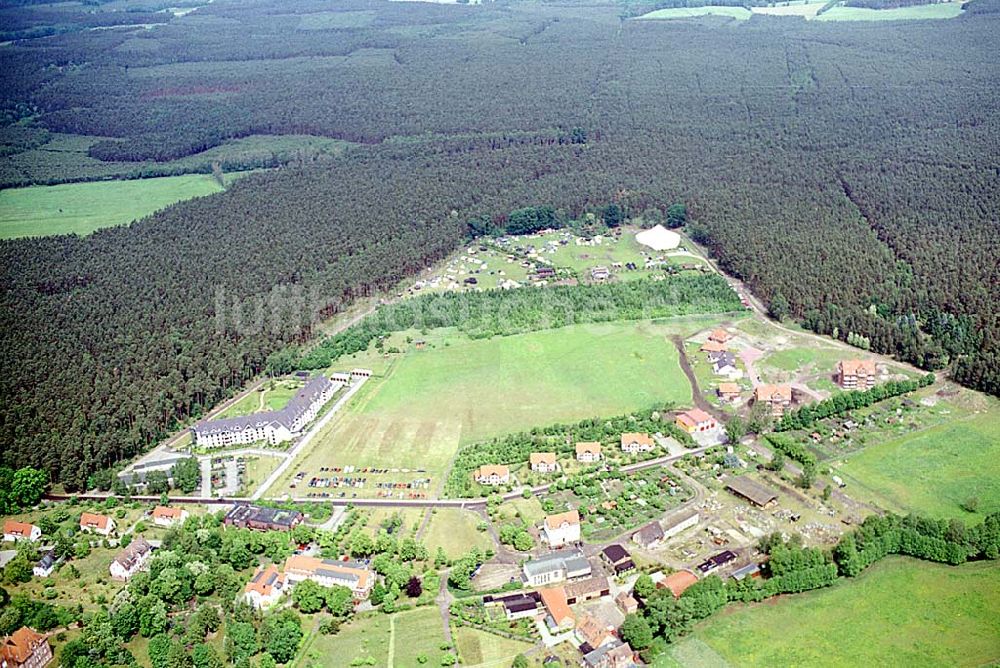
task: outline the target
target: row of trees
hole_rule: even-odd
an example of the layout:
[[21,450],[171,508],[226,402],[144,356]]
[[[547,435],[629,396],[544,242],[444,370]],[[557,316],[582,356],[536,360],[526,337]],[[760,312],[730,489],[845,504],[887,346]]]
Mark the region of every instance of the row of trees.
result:
[[930,373],[915,380],[890,381],[867,390],[857,391],[839,392],[828,398],[812,404],[806,404],[795,410],[786,412],[782,418],[775,426],[776,432],[811,428],[817,421],[854,410],[870,406],[883,400],[911,392],[923,387],[927,387],[935,382],[935,375]]
[[[732,311],[741,309],[738,298],[721,276],[700,274],[674,276],[661,280],[645,279],[627,282],[479,292],[448,292],[421,296],[385,306],[359,323],[325,340],[302,356],[298,363],[301,368],[324,368],[340,357],[367,349],[370,343],[394,331],[455,327],[474,338],[511,335],[581,323],[665,317],[688,314]],[[279,371],[292,364],[282,356]]]

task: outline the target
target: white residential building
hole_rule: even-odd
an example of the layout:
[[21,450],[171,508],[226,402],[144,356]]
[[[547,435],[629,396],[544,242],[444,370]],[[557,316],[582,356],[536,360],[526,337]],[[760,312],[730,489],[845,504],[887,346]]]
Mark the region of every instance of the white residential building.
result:
[[268,608],[279,600],[287,588],[286,577],[273,564],[266,567],[258,568],[254,575],[244,588],[244,598],[248,604],[256,609],[261,610]]
[[8,520],[4,522],[3,533],[3,540],[9,542],[16,542],[22,540],[26,540],[30,542],[37,542],[41,537],[42,533],[40,528],[32,524],[13,520]]
[[115,557],[109,568],[112,578],[118,580],[127,580],[146,567],[148,561],[152,554],[153,548],[142,536],[138,536],[123,550]]
[[544,521],[542,529],[548,544],[554,548],[577,542],[581,539],[581,525],[578,510],[572,510],[567,512],[547,516]]

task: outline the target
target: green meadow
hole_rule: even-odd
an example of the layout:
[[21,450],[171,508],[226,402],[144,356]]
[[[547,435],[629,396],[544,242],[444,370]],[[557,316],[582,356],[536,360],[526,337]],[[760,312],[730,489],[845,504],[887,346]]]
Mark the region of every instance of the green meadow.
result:
[[[919,512],[942,518],[960,517],[970,522],[988,513],[1000,510],[1000,405],[991,399],[987,410],[964,414],[956,407],[956,415],[947,421],[926,429],[868,446],[857,454],[850,456],[838,470],[848,483],[848,490],[853,496],[866,497],[899,512]],[[978,498],[978,510],[976,514],[966,512],[961,505],[971,497]]]
[[715,6],[702,6],[704,7],[671,8],[658,9],[638,17],[641,20],[662,20],[692,18],[710,15],[722,16],[740,20],[748,20],[752,14],[748,9],[741,7]]
[[996,562],[971,563],[956,567],[893,556],[871,567],[857,578],[840,581],[831,588],[795,595],[785,596],[758,604],[732,606],[698,626],[690,636],[680,641],[653,665],[657,668],[681,666],[970,666],[992,665],[1000,656],[1000,565]]
[[119,181],[105,181],[19,188],[0,191],[0,238],[14,238],[68,234],[87,235],[99,229],[126,224],[149,215],[176,202],[219,192],[223,189],[211,175],[198,174]]
[[[615,415],[665,402],[690,405],[692,389],[679,365],[677,350],[668,337],[675,333],[683,335],[718,324],[719,316],[698,316],[656,322],[622,322],[573,326],[493,339],[473,340],[452,329],[433,330],[421,336],[427,343],[421,350],[402,342],[403,334],[391,340],[407,348],[385,367],[384,377],[374,377],[312,443],[270,493],[282,493],[295,472],[317,473],[319,467],[343,465],[412,468],[418,464],[436,481],[442,478],[460,445],[510,432],[558,422],[574,421],[594,416]],[[365,358],[360,356],[343,361],[347,368]]]
[[880,10],[858,7],[837,6],[816,16],[814,20],[827,21],[873,21],[906,20],[948,19],[958,17],[962,11],[962,4],[958,2],[945,2],[936,4],[931,4]]

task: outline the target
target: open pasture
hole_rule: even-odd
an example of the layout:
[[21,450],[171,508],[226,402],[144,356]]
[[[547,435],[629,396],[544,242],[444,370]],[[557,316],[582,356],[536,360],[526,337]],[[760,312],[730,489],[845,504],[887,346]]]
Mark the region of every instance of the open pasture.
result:
[[336,635],[326,635],[316,632],[309,637],[295,665],[299,668],[317,668],[330,666],[333,659],[337,665],[417,666],[421,665],[438,666],[446,652],[440,648],[445,642],[442,622],[438,609],[434,606],[394,614],[390,616],[377,613],[357,617],[343,626]]
[[876,665],[921,666],[985,666],[1000,657],[1000,569],[996,562],[972,563],[956,567],[891,556],[853,580],[841,580],[831,588],[778,598],[761,604],[732,606],[699,626],[692,635],[678,643],[654,664],[659,668],[712,665],[769,666],[807,665],[812,666]]
[[[947,421],[916,432],[871,445],[855,455],[850,456],[838,470],[848,483],[851,495],[866,497],[899,512],[919,512],[942,518],[959,517],[967,521],[974,521],[988,513],[1000,510],[1000,404],[990,399],[988,410],[967,414],[959,407],[955,407],[954,416]],[[962,505],[971,497],[978,499],[978,510],[974,515],[962,509]]]
[[943,2],[941,3],[879,10],[859,7],[836,6],[825,12],[816,16],[816,20],[825,21],[873,21],[949,19],[958,17],[962,12],[962,2]]
[[[713,315],[655,321],[582,325],[476,341],[449,329],[428,331],[422,350],[411,344],[396,355],[383,378],[373,378],[345,410],[326,427],[269,493],[283,493],[296,472],[305,471],[309,477],[319,474],[319,467],[347,466],[410,469],[387,474],[378,480],[430,477],[435,491],[460,445],[506,433],[552,423],[621,413],[665,402],[688,405],[692,390],[678,363],[678,353],[668,338],[672,333],[688,334],[719,322]],[[370,481],[364,490],[352,489],[349,494],[373,494]]]
[[65,234],[87,235],[101,228],[126,224],[180,201],[219,192],[223,189],[211,175],[184,175],[145,179],[68,184],[10,189],[0,191],[0,238],[11,238]]
[[484,520],[472,511],[453,508],[439,508],[433,512],[422,540],[433,555],[440,546],[449,558],[455,559],[475,547],[485,550],[494,546],[487,532],[478,531],[477,526]]
[[775,16],[800,16],[807,19],[815,19],[817,12],[827,3],[823,2],[805,2],[799,1],[797,2],[776,3],[772,6],[760,7],[751,7],[751,13]]
[[748,20],[751,15],[750,11],[742,7],[712,6],[705,6],[701,7],[677,8],[666,8],[653,11],[638,17],[639,20],[663,20],[693,18],[705,16],[719,16],[742,20]]

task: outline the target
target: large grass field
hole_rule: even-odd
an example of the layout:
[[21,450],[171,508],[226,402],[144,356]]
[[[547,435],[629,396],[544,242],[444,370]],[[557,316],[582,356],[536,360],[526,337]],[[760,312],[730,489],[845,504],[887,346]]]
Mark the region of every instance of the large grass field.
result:
[[[1000,510],[1000,403],[990,400],[986,411],[964,413],[956,406],[954,418],[932,427],[867,447],[857,454],[849,457],[839,471],[847,481],[851,495],[866,496],[900,512],[916,511],[943,518],[958,517],[973,521],[987,513]],[[979,499],[978,513],[971,514],[963,510],[960,504],[973,495]]]
[[710,15],[722,16],[740,20],[746,20],[750,18],[752,12],[742,7],[708,6],[702,7],[678,8],[665,8],[652,11],[637,18],[644,20],[662,20],[692,18]]
[[272,495],[285,491],[290,477],[301,470],[313,476],[321,466],[371,466],[426,469],[436,487],[460,445],[509,432],[557,422],[617,414],[669,401],[685,406],[691,399],[691,389],[678,363],[678,353],[667,337],[674,332],[686,333],[712,325],[718,318],[676,318],[659,324],[640,322],[574,326],[488,340],[472,340],[452,330],[434,330],[426,335],[427,347],[421,350],[407,349],[389,368],[385,378],[373,378],[344,411],[328,425],[271,491]]
[[247,395],[222,413],[219,417],[224,418],[243,416],[262,411],[272,411],[279,410],[285,407],[298,390],[302,387],[302,383],[291,380],[280,380],[265,385],[260,389]]
[[962,11],[962,4],[958,2],[945,2],[936,4],[931,4],[880,10],[858,7],[837,6],[815,17],[819,21],[872,21],[905,20],[946,19],[954,18],[960,15]]
[[87,235],[98,229],[126,224],[180,201],[219,192],[223,188],[209,175],[185,175],[123,181],[106,181],[20,188],[0,191],[0,238],[11,238],[65,234]]
[[731,607],[699,626],[690,637],[680,642],[653,665],[662,668],[681,666],[977,666],[991,664],[1000,658],[1000,563],[983,562],[954,567],[893,556],[877,564],[857,578],[840,582],[831,588],[772,600],[761,604]]
[[466,627],[453,628],[453,633],[462,665],[477,668],[507,668],[518,654],[528,651],[532,647],[528,643],[505,638],[486,632]]
[[[414,667],[421,665],[438,666],[447,650],[440,649],[445,643],[442,621],[437,607],[427,607],[398,613],[389,616],[376,613],[357,618],[343,626],[337,635],[324,635],[316,633],[308,638],[298,660],[293,665],[299,668],[323,668],[334,665],[340,666],[359,665]],[[354,660],[366,660],[370,662],[351,664]],[[420,657],[426,657],[426,661],[421,664]]]
[[804,2],[799,0],[794,2],[778,3],[772,6],[764,7],[752,7],[750,12],[755,13],[777,16],[801,16],[807,19],[811,19],[815,17],[817,13],[826,3],[821,1],[819,2]]
[[475,547],[486,549],[494,547],[488,533],[478,531],[477,526],[484,520],[474,512],[455,508],[439,508],[432,514],[422,541],[434,556],[439,545],[450,559],[457,558]]

